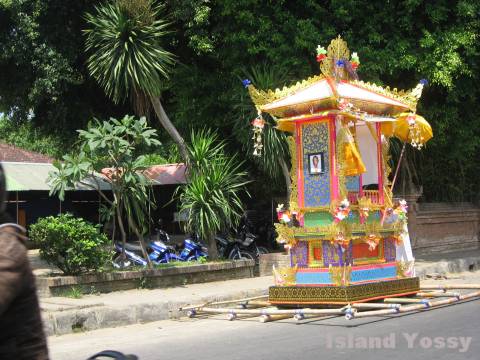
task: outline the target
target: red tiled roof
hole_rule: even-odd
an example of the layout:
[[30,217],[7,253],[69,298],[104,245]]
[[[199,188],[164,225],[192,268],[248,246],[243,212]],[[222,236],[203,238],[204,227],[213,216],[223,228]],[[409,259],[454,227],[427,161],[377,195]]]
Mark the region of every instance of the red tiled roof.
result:
[[146,177],[154,181],[159,185],[180,184],[186,184],[186,178],[185,174],[186,170],[186,166],[182,163],[177,164],[154,165],[146,169],[144,173]]
[[[186,168],[183,163],[176,163],[178,164],[173,164],[155,165],[148,167],[143,173],[147,179],[151,180],[153,185],[163,185],[182,184],[186,184],[186,178],[185,174]],[[108,179],[112,179],[111,178],[114,173],[113,168],[105,168],[101,170],[101,174]]]
[[7,162],[14,162],[37,163],[51,163],[55,160],[48,156],[38,153],[22,149],[12,145],[0,142],[0,161]]

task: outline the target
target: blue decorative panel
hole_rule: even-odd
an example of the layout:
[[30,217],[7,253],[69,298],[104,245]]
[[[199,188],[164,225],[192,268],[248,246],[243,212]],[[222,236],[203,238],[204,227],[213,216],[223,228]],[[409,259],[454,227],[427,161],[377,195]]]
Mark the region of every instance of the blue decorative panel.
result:
[[308,267],[308,243],[304,241],[298,241],[297,244],[290,249],[291,263],[292,266],[298,265],[298,267]]
[[345,177],[345,184],[346,188],[348,191],[357,192],[359,191],[360,183],[360,176],[356,175],[358,176],[349,176]]
[[[304,191],[304,207],[316,207],[329,205],[331,197],[330,178],[330,148],[329,139],[330,141],[328,122],[324,121],[322,122],[303,124],[302,129],[303,167]],[[309,174],[309,161],[308,154],[324,153],[324,171],[319,174]]]
[[[350,280],[351,283],[355,283],[368,281],[375,280],[381,280],[395,278],[396,276],[396,266],[389,266],[387,267],[383,267],[366,269],[358,270],[352,270]],[[318,272],[315,271],[301,272],[300,271],[296,273],[296,285],[306,285],[323,284],[327,285],[332,283],[330,272],[326,271]]]
[[329,272],[297,272],[296,275],[296,283],[297,285],[314,284],[331,284],[332,282]]
[[349,265],[353,263],[352,256],[352,242],[349,243],[349,247],[346,250],[342,251],[341,247],[338,245],[331,244],[330,241],[322,241],[323,251],[323,258],[324,266],[327,267],[330,265],[335,266],[343,266],[344,264]]
[[351,282],[357,282],[373,280],[378,280],[383,279],[392,278],[396,277],[396,266],[391,266],[389,267],[373,268],[361,270],[352,271],[351,276]]
[[389,237],[388,238],[384,238],[384,255],[385,261],[390,262],[395,261],[396,259],[396,248],[395,241],[393,238]]

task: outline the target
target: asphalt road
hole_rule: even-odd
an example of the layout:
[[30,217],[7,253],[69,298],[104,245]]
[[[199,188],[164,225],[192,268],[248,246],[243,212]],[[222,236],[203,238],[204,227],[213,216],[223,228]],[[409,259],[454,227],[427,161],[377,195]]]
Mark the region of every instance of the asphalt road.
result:
[[86,333],[50,337],[49,344],[53,360],[82,360],[101,350],[112,349],[135,354],[142,360],[224,359],[299,359],[303,360],[316,359],[403,359],[407,360],[420,359],[480,359],[480,299],[412,314],[359,319],[348,321],[342,317],[304,320],[300,325],[289,319],[263,324],[254,319],[246,319],[229,322],[223,316],[205,319],[184,319],[176,321],[163,321],[141,325],[99,330]]

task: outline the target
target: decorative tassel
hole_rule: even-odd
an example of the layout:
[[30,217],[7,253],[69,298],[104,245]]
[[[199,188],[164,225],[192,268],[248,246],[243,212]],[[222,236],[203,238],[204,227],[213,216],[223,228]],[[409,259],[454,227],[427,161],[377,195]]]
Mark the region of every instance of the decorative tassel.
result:
[[252,140],[254,140],[254,150],[253,155],[256,156],[261,156],[262,154],[263,147],[262,140],[262,135],[263,129],[265,125],[265,122],[261,115],[261,113],[259,113],[257,117],[251,123],[253,127],[253,132]]

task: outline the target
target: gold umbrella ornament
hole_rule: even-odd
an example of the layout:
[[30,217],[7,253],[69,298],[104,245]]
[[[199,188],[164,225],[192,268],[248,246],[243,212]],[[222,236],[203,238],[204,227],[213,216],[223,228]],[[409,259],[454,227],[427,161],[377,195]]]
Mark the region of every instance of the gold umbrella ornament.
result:
[[404,142],[397,166],[391,188],[393,190],[397,177],[400,165],[405,151],[406,143],[410,143],[415,148],[421,150],[425,143],[433,137],[433,132],[430,124],[423,117],[413,113],[401,113],[396,119],[393,126],[393,135]]
[[398,138],[404,142],[408,142],[414,147],[420,149],[424,146],[425,143],[433,137],[432,129],[429,123],[422,116],[412,113],[401,113],[396,119],[394,126],[393,135]]

